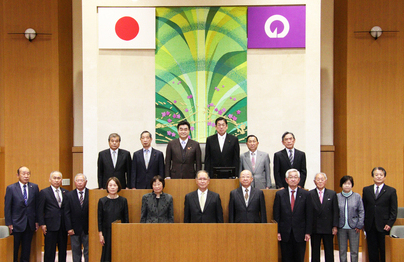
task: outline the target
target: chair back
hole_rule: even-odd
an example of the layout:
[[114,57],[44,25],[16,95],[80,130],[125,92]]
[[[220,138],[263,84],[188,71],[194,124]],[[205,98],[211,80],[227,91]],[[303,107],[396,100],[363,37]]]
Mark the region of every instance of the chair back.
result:
[[396,225],[392,227],[390,231],[390,236],[394,235],[400,238],[404,238],[404,225]]
[[10,234],[9,235],[9,230],[8,226],[3,225],[1,226],[0,227],[0,238],[5,238],[9,236]]
[[398,207],[397,218],[404,218],[404,207]]

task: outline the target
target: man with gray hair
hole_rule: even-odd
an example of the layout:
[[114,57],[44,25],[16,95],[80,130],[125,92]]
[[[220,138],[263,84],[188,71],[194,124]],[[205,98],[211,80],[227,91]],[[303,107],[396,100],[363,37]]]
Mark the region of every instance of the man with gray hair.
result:
[[98,180],[98,184],[100,189],[105,188],[105,184],[110,177],[117,177],[120,182],[123,189],[130,187],[130,175],[132,162],[130,152],[126,150],[119,148],[120,146],[121,139],[120,135],[116,133],[109,134],[108,141],[110,148],[99,152],[98,161],[98,174],[97,172]]
[[278,224],[278,241],[280,242],[282,259],[283,262],[303,262],[306,248],[306,242],[310,240],[310,236],[312,229],[312,223],[313,219],[312,214],[312,205],[309,193],[305,190],[298,187],[300,180],[300,172],[296,169],[290,169],[286,172],[285,179],[288,186],[283,189],[276,192],[274,203],[273,212],[274,219]]
[[[67,196],[65,210],[65,219],[66,229],[69,235],[70,235],[72,252],[73,262],[82,262],[82,256],[84,253],[85,262],[88,262],[88,222],[89,224],[88,215],[89,210],[88,201],[89,191],[86,187],[87,182],[87,178],[83,173],[79,173],[75,176],[74,181],[76,189],[68,193]],[[84,251],[82,253],[82,246]]]
[[62,173],[58,171],[52,171],[49,179],[51,186],[41,190],[39,195],[38,222],[44,234],[44,262],[52,262],[55,260],[56,250],[56,245],[58,245],[58,262],[66,262],[67,236],[67,232],[65,226],[64,211],[68,190],[60,187],[62,184]]
[[207,189],[210,181],[210,178],[206,170],[201,170],[197,172],[195,180],[198,187],[197,190],[187,194],[185,197],[184,212],[184,223],[223,223],[223,214],[220,195]]
[[313,218],[311,242],[312,252],[312,262],[320,262],[320,255],[321,239],[323,240],[325,255],[325,262],[334,261],[333,242],[334,237],[337,233],[337,229],[339,221],[339,214],[338,199],[335,191],[325,188],[327,177],[325,173],[317,173],[314,179],[314,182],[317,187],[309,192],[313,203]]

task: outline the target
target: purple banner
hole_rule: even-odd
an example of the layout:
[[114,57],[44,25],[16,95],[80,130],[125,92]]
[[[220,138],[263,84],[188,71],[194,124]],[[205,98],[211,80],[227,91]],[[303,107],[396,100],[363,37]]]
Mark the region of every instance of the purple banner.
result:
[[248,7],[248,48],[305,48],[305,36],[306,14],[306,6],[270,6],[266,7]]

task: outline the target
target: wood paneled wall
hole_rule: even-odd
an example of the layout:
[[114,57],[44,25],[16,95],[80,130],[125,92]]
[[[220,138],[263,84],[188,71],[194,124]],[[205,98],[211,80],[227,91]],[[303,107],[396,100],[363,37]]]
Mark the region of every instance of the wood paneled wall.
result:
[[[335,28],[334,43],[334,71],[334,88],[335,102],[334,129],[335,159],[335,181],[339,180],[343,175],[350,175],[354,177],[355,185],[353,190],[362,194],[362,188],[373,183],[371,173],[372,167],[381,166],[387,170],[386,184],[397,188],[399,206],[404,206],[403,197],[404,186],[403,179],[404,120],[403,113],[404,91],[403,85],[404,79],[404,15],[404,1],[368,1],[364,0],[352,1],[335,1],[335,17],[338,22],[334,23]],[[374,26],[379,26],[384,30],[396,30],[400,32],[384,32],[381,37],[375,40],[367,33],[357,33],[353,31],[368,31]]]
[[[65,0],[55,0],[32,1],[17,0],[13,1],[1,0],[0,5],[0,49],[1,55],[0,80],[0,144],[0,174],[1,180],[0,195],[4,196],[6,186],[17,181],[16,172],[17,168],[22,165],[28,166],[31,171],[31,181],[38,184],[40,188],[49,187],[49,175],[51,171],[60,170],[65,178],[71,178],[72,168],[72,156],[71,151],[73,134],[72,119],[73,115],[72,88],[72,18],[71,1]],[[38,33],[48,33],[52,35],[39,35],[30,43],[22,34],[9,34],[13,33],[22,33],[28,28],[33,28]],[[0,216],[3,216],[3,202],[0,201]]]

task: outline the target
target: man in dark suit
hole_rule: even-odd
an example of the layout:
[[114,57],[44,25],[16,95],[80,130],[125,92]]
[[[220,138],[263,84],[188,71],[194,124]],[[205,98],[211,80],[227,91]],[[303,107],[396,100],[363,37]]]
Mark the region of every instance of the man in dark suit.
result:
[[240,174],[239,179],[241,186],[230,193],[229,210],[229,223],[267,223],[267,219],[265,202],[265,198],[262,190],[255,188],[251,186],[253,179],[251,172],[248,170],[243,170]]
[[[88,202],[89,191],[86,187],[87,182],[87,178],[84,174],[80,173],[75,176],[74,181],[76,189],[71,191],[67,194],[65,209],[65,221],[66,229],[69,235],[70,235],[72,252],[73,262],[82,262],[82,254],[84,254],[85,262],[88,262],[88,216],[89,209]],[[82,252],[82,245],[83,249],[84,252]]]
[[320,262],[320,255],[321,239],[323,240],[325,255],[325,262],[334,261],[334,246],[333,241],[334,237],[337,233],[337,229],[339,221],[339,209],[337,196],[335,191],[327,189],[325,187],[327,181],[327,177],[325,173],[317,173],[315,177],[314,182],[317,187],[309,192],[312,199],[313,209],[313,226],[311,238],[312,256],[312,261],[316,262]]
[[50,180],[51,186],[40,191],[40,198],[38,210],[38,222],[42,229],[45,238],[44,241],[44,262],[53,262],[55,259],[56,249],[56,245],[58,245],[58,262],[66,262],[67,237],[67,233],[65,225],[65,219],[64,208],[68,191],[60,187],[62,183],[62,173],[58,171],[53,171],[50,175]]
[[312,229],[313,219],[311,198],[309,192],[306,191],[298,187],[300,180],[300,174],[298,170],[294,169],[291,169],[286,172],[286,181],[289,186],[276,192],[273,210],[274,219],[278,224],[278,242],[280,240],[282,260],[284,262],[290,262],[294,261],[299,262],[303,262],[304,260],[306,246],[306,242],[310,240],[310,236]]
[[140,140],[142,144],[143,148],[133,153],[132,167],[131,176],[131,189],[151,189],[151,181],[153,177],[159,175],[164,179],[164,157],[162,152],[156,149],[151,147],[152,137],[151,133],[148,131],[143,131],[140,136]]
[[110,177],[117,177],[121,184],[122,188],[126,188],[130,186],[130,182],[131,162],[131,157],[129,152],[123,149],[119,149],[121,138],[117,133],[113,133],[109,135],[108,141],[110,148],[102,151],[99,153],[98,162],[98,180],[99,188],[101,189],[105,188],[105,184]]
[[195,181],[199,189],[190,193],[185,196],[184,213],[184,223],[224,223],[223,214],[220,195],[207,189],[210,181],[210,178],[205,170],[198,171]]
[[294,148],[295,141],[295,137],[293,133],[289,132],[285,132],[282,136],[282,143],[286,148],[274,154],[274,175],[276,187],[280,189],[288,187],[285,178],[285,174],[287,170],[292,169],[297,169],[300,174],[300,178],[299,187],[304,188],[306,177],[307,172],[306,165],[306,158],[305,153]]
[[[19,182],[7,186],[5,197],[5,207],[4,205],[5,223],[9,228],[10,234],[14,234],[14,261],[20,261],[28,262],[30,257],[31,245],[33,234],[38,228],[37,212],[39,201],[39,190],[36,184],[29,182],[30,176],[31,175],[30,171],[27,167],[23,166],[17,170],[17,175]],[[21,259],[18,260],[18,252],[21,244]]]
[[365,213],[365,228],[368,247],[368,256],[370,262],[385,261],[385,236],[388,234],[396,219],[398,206],[396,189],[393,188],[384,184],[386,177],[386,170],[382,167],[375,167],[372,171],[372,176],[374,181],[374,185],[368,186],[363,188],[363,202]]
[[175,139],[170,141],[167,146],[166,152],[165,165],[165,177],[175,179],[191,179],[195,178],[196,171],[202,169],[201,156],[201,151],[199,143],[189,138],[190,128],[190,124],[185,120],[179,122],[177,126],[177,130],[179,135],[179,139]]
[[227,120],[222,117],[218,117],[215,122],[215,127],[217,132],[218,133],[208,137],[206,141],[205,156],[205,169],[209,174],[211,178],[213,175],[213,167],[235,167],[235,175],[239,175],[240,150],[239,143],[238,139],[234,136],[225,132],[228,130]]
[[268,153],[263,152],[257,150],[259,144],[258,139],[255,135],[249,135],[247,138],[247,147],[250,150],[240,155],[240,170],[248,170],[252,172],[253,176],[253,181],[252,186],[259,189],[269,189],[271,186],[271,180],[270,161]]

